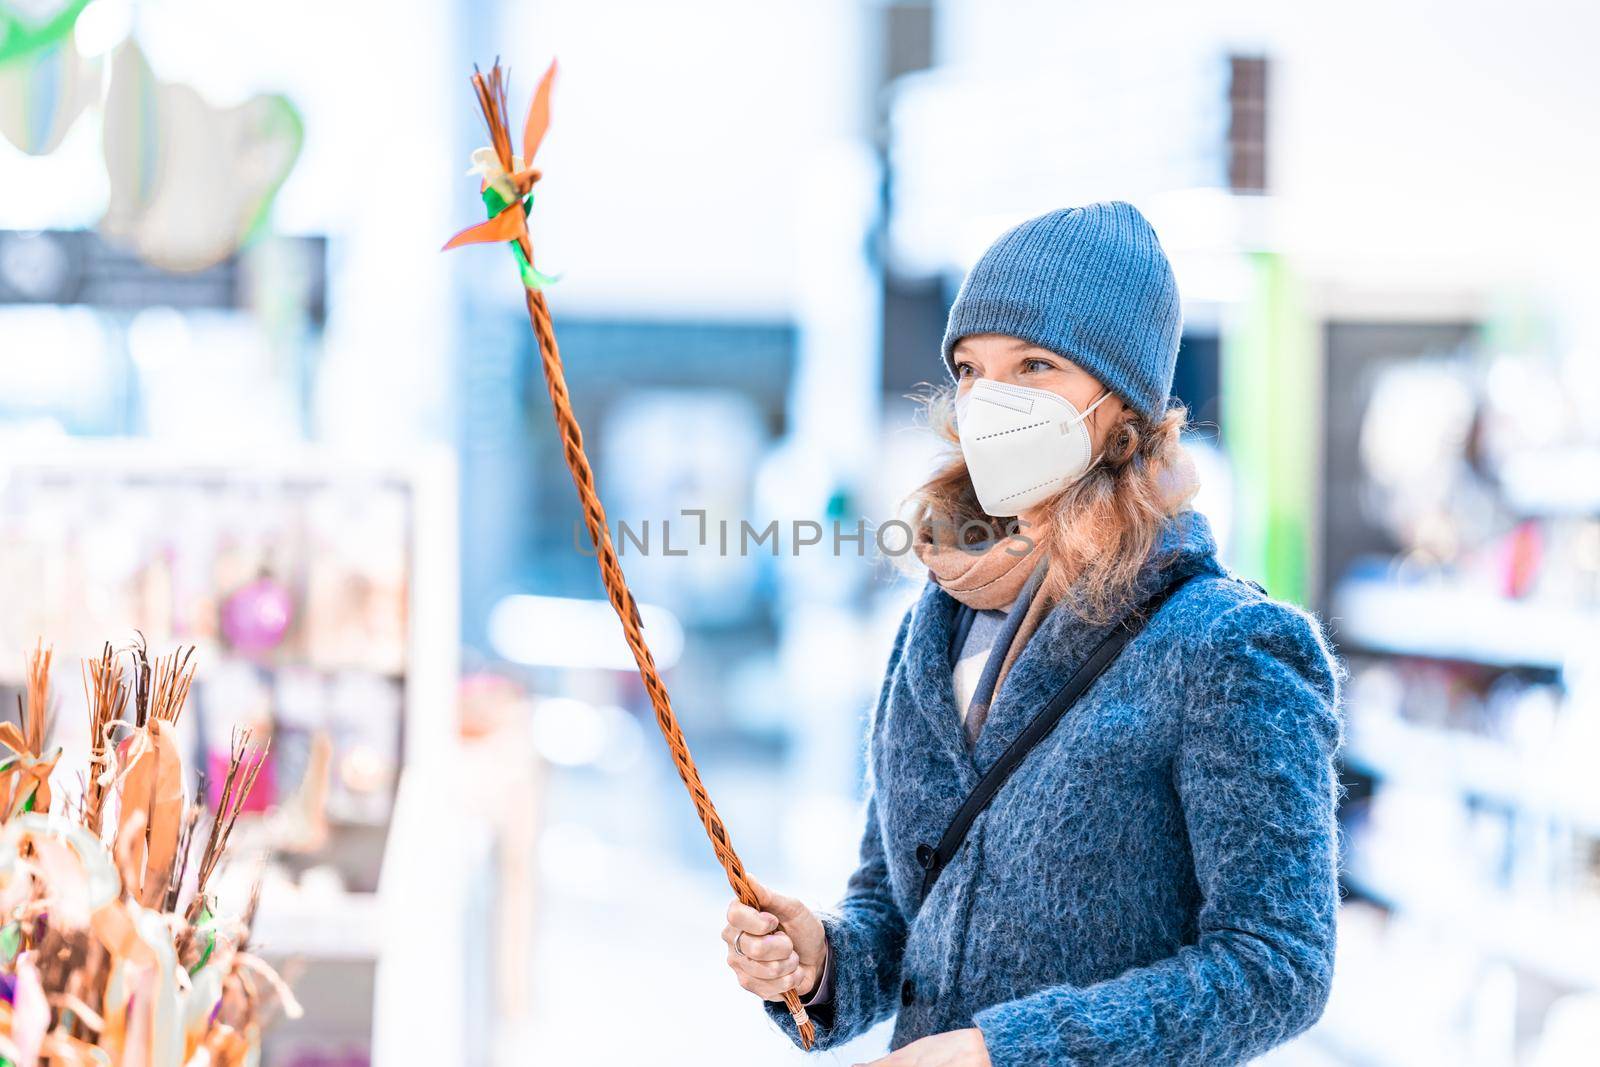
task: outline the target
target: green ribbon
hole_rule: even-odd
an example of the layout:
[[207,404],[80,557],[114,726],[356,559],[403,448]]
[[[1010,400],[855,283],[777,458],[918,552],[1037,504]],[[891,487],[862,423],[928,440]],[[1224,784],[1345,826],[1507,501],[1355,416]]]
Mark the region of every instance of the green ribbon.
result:
[[67,37],[83,9],[87,6],[88,0],[66,0],[55,14],[47,16],[43,22],[36,23],[30,18],[26,19],[12,9],[11,5],[0,0],[0,63],[28,56]]
[[201,931],[205,938],[204,948],[198,960],[186,970],[192,976],[205,966],[210,959],[214,951],[216,942],[216,935],[213,929],[208,928]]
[[192,976],[205,966],[212,956],[216,945],[217,937],[215,926],[217,920],[207,904],[202,907],[193,928],[205,937],[204,948],[196,963],[187,968],[187,972]]
[[[525,287],[531,290],[540,290],[558,281],[557,276],[547,275],[534,268],[524,253],[520,244],[516,241],[507,242],[512,249],[518,265],[521,279]],[[493,185],[486,185],[482,193],[482,197],[490,218],[497,217],[510,204]],[[530,214],[534,197],[531,191],[522,198],[521,207],[525,218]]]
[[258,131],[263,140],[269,140],[281,132],[293,144],[286,163],[277,176],[262,192],[249,222],[244,229],[240,244],[252,243],[269,231],[271,210],[282,186],[292,172],[300,156],[304,141],[304,124],[300,112],[288,98],[279,93],[258,98],[264,102]]

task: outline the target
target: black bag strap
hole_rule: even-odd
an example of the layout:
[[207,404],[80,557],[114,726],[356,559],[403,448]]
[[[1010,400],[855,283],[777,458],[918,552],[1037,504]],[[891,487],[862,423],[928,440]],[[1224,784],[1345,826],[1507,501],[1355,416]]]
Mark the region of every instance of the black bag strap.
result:
[[1068,711],[1166,602],[1193,575],[1183,575],[1165,586],[1119,622],[984,775],[959,809],[936,846],[918,845],[915,856],[925,870],[918,903],[925,899],[943,870],[961,846],[972,824],[1011,774],[1038,743],[1046,737]]

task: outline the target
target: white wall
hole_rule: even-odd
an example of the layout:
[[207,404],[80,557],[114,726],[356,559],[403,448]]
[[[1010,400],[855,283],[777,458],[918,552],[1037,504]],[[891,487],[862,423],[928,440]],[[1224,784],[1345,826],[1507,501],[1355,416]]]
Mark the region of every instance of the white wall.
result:
[[[1276,4],[1253,0],[1200,4],[1137,2],[1101,6],[986,0],[948,0],[942,7],[940,50],[952,76],[973,78],[991,90],[998,78],[1017,82],[1016,96],[997,111],[1031,114],[1048,141],[1055,113],[1084,99],[1106,108],[1112,127],[1130,95],[1095,94],[1128,72],[1229,49],[1264,52],[1273,58],[1270,176],[1275,199],[1271,240],[1292,253],[1304,272],[1383,286],[1394,283],[1537,288],[1550,294],[1586,291],[1596,275],[1594,249],[1600,228],[1592,190],[1600,168],[1600,79],[1592,52],[1600,33],[1600,7],[1547,0],[1512,5],[1440,0],[1350,0],[1337,4]],[[1074,98],[1059,102],[1028,96],[1028,77],[1078,83]],[[1093,163],[1103,144],[1083,141],[1053,153]],[[967,132],[949,135],[951,167],[962,168]],[[953,204],[952,229],[963,212],[981,211],[983,205]],[[1139,190],[1148,174],[1127,173],[1128,186]],[[1018,159],[1011,166],[1023,173],[1034,161]],[[1065,181],[1054,186],[1066,197],[1075,191]]]
[[802,4],[764,4],[738,0],[543,0],[507,6],[504,40],[517,78],[513,108],[519,111],[551,54],[562,66],[551,131],[539,158],[545,172],[533,218],[542,267],[564,276],[552,298],[566,311],[619,311],[667,316],[786,317],[794,312],[802,279],[797,277],[810,166],[856,130],[865,97],[861,5],[850,0],[815,0]]

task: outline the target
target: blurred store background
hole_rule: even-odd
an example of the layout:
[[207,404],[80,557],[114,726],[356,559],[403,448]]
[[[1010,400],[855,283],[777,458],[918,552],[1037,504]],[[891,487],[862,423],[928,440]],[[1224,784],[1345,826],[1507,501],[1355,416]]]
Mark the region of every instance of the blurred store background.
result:
[[[863,722],[899,616],[917,587],[882,557],[874,537],[936,453],[908,395],[941,378],[936,343],[960,273],[1002,228],[1038,211],[1099,198],[1133,199],[1153,220],[1177,266],[1187,319],[1176,392],[1190,406],[1207,510],[1235,568],[1324,616],[1350,668],[1339,980],[1324,1022],[1268,1063],[1552,1067],[1593,1063],[1600,1043],[1600,310],[1600,79],[1592,55],[1600,14],[1582,4],[1351,0],[1343,5],[695,0],[377,3],[288,0],[0,0],[0,697],[7,708],[36,635],[69,664],[107,638],[198,644],[203,662],[189,744],[213,752],[242,720],[274,736],[251,839],[270,854],[259,932],[265,954],[291,968],[309,1014],[269,1035],[267,1067],[433,1064],[736,1065],[801,1062],[726,971],[718,935],[728,892],[658,735],[585,551],[512,267],[500,251],[435,252],[476,210],[466,157],[483,139],[464,73],[501,52],[518,113],[551,54],[563,64],[533,224],[575,401],[648,626],[696,757],[748,867],[767,883],[830,904],[855,863]],[[886,1027],[826,1061],[882,1053]],[[68,666],[60,733],[82,719]],[[796,547],[794,523],[822,523],[822,544]],[[739,544],[778,522],[780,541]]]

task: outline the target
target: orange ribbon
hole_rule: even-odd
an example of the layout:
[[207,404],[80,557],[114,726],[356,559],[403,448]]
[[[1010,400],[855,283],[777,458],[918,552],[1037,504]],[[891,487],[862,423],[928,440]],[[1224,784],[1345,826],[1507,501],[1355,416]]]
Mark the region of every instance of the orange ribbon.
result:
[[58,745],[48,756],[33,752],[17,724],[7,721],[0,724],[0,742],[14,753],[14,762],[10,761],[0,771],[0,811],[5,821],[27,808],[32,798],[31,810],[49,812],[52,798],[48,781],[63,750]]
[[506,111],[504,75],[497,64],[487,79],[475,72],[473,83],[490,126],[492,148],[475,152],[473,172],[483,175],[480,190],[491,218],[461,231],[448,240],[442,250],[478,243],[513,243],[525,287],[538,290],[552,279],[534,269],[532,244],[526,221],[533,187],[542,174],[531,164],[549,126],[550,92],[557,66],[553,60],[539,83],[524,123],[522,156],[514,156],[505,122],[496,120]]

